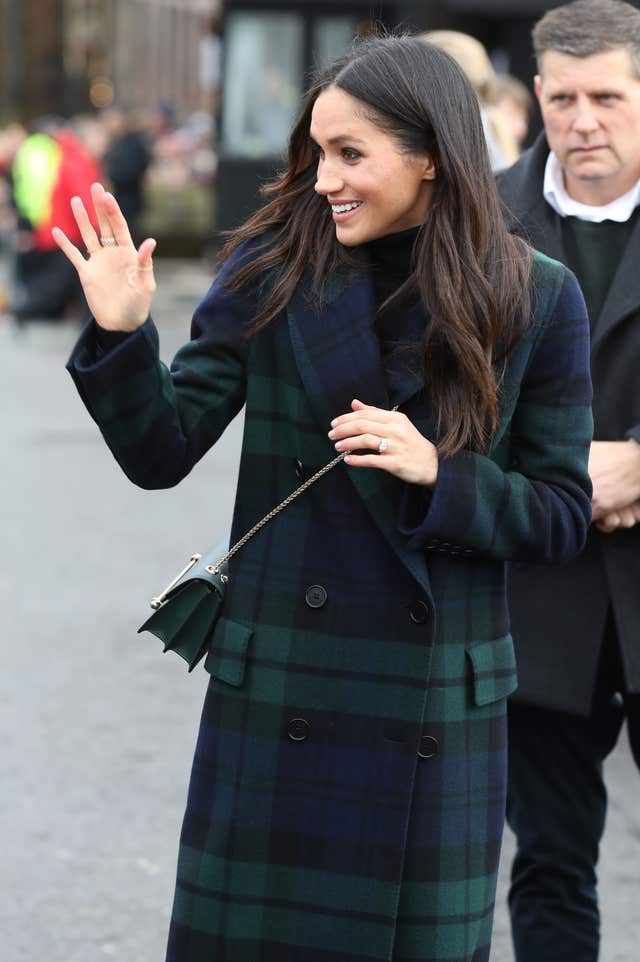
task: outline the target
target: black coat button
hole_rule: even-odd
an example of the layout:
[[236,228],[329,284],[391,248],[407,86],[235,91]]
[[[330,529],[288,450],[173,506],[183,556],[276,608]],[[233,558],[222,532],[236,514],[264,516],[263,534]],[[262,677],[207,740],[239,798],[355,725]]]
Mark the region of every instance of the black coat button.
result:
[[306,474],[303,463],[300,459],[296,458],[295,461],[295,471],[297,479],[302,482],[306,480]]
[[320,608],[327,602],[327,591],[322,585],[313,585],[308,588],[305,594],[305,599],[308,606],[312,608]]
[[292,740],[298,742],[306,740],[310,731],[309,723],[304,718],[294,718],[289,721],[287,728],[288,737]]
[[420,738],[417,755],[422,758],[427,759],[435,756],[438,752],[438,743],[436,738],[432,736],[427,735]]
[[416,624],[423,624],[428,620],[429,614],[429,609],[427,604],[423,601],[419,600],[419,601],[414,602],[409,612],[411,620]]

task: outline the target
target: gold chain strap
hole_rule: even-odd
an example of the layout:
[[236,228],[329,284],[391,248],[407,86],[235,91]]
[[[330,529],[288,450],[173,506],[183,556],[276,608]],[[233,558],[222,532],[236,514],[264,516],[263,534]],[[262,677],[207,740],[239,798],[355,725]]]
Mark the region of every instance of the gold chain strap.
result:
[[346,453],[342,453],[318,471],[312,477],[302,484],[292,493],[251,528],[228,552],[224,557],[213,566],[207,566],[206,570],[210,573],[216,575],[228,560],[236,554],[244,545],[249,540],[264,526],[312,485],[344,459]]
[[[223,558],[214,565],[207,566],[206,570],[213,575],[217,575],[226,562],[231,558],[264,526],[312,485],[331,470],[344,459],[346,452],[339,455],[318,471],[309,479],[301,485],[285,499],[258,522],[233,546]],[[399,405],[395,405],[390,411],[397,411]]]

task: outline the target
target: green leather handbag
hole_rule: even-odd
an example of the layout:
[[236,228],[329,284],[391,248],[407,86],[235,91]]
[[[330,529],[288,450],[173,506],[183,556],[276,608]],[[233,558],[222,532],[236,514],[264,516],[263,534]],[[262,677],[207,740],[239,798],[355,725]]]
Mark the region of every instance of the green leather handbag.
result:
[[138,633],[148,631],[164,642],[164,652],[173,651],[186,661],[190,673],[206,653],[210,638],[221,611],[227,577],[226,554],[228,550],[228,539],[208,551],[205,555],[195,554],[161,594],[153,598],[150,603],[154,612],[139,629]]
[[153,613],[137,631],[152,633],[164,643],[164,652],[173,651],[187,662],[190,673],[206,653],[222,608],[228,576],[228,560],[267,523],[344,458],[342,453],[322,468],[264,517],[229,550],[227,541],[218,543],[203,555],[193,554],[188,563],[161,593],[150,601]]

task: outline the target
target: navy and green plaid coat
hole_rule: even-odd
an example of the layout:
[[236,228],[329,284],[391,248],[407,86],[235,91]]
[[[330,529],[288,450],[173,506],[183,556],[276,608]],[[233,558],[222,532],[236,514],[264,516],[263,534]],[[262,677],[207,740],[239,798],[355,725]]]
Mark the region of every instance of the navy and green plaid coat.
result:
[[[572,557],[583,544],[591,510],[587,461],[591,432],[588,327],[583,300],[574,277],[556,262],[536,254],[534,320],[508,362],[499,432],[488,456],[465,452],[443,459],[432,495],[382,472],[338,466],[269,524],[232,559],[224,613],[212,638],[205,666],[211,675],[199,733],[182,836],[167,961],[186,962],[487,962],[505,796],[505,698],[517,684],[505,594],[505,562],[511,559],[560,560]],[[191,341],[178,352],[170,373],[159,361],[156,329],[150,321],[103,357],[97,358],[90,326],[80,337],[68,368],[116,458],[133,482],[148,488],[176,485],[211,447],[244,403],[246,420],[232,535],[238,537],[335,454],[327,435],[331,419],[349,410],[352,397],[379,407],[397,403],[427,437],[434,438],[427,383],[407,368],[386,379],[373,326],[373,284],[367,272],[336,277],[323,308],[299,291],[283,314],[250,340],[243,336],[256,311],[257,288],[231,294],[222,282],[243,254],[227,264],[194,315]]]

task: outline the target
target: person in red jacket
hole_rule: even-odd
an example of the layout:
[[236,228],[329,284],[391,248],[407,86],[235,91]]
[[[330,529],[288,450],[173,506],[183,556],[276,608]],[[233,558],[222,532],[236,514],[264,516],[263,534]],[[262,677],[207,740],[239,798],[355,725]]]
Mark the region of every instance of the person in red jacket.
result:
[[72,131],[58,122],[46,120],[27,138],[17,152],[12,169],[14,200],[19,216],[16,238],[16,291],[10,310],[17,321],[61,318],[74,303],[83,308],[84,299],[74,271],[70,270],[68,262],[61,254],[51,235],[52,226],[63,222],[80,244],[81,240],[70,212],[69,202],[73,195],[89,199],[91,184],[101,179],[100,167]]

